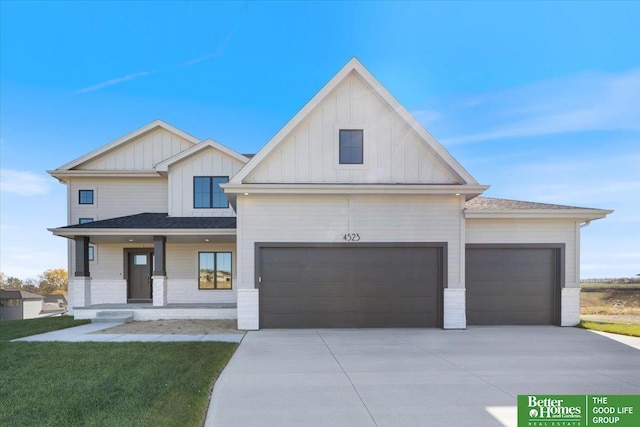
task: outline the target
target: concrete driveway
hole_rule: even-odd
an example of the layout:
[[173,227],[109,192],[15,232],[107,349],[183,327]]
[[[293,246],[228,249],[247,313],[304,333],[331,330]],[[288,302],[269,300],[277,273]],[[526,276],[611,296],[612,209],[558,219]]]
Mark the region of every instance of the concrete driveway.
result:
[[476,327],[463,331],[448,331],[436,329],[302,330],[265,330],[248,333],[216,384],[211,401],[206,425],[219,427],[238,426],[468,426],[516,425],[516,395],[521,394],[640,394],[640,350],[588,331],[574,328],[542,327]]

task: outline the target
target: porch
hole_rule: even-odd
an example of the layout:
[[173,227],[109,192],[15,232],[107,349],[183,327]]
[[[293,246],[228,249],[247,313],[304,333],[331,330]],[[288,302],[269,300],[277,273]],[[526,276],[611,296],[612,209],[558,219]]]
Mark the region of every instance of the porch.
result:
[[179,319],[237,319],[237,307],[235,303],[186,304],[168,304],[164,306],[155,306],[149,303],[131,303],[127,304],[96,304],[84,307],[74,307],[73,314],[76,319],[94,319],[98,314],[107,312],[124,314],[129,313],[133,315],[133,320],[140,321],[158,320]]

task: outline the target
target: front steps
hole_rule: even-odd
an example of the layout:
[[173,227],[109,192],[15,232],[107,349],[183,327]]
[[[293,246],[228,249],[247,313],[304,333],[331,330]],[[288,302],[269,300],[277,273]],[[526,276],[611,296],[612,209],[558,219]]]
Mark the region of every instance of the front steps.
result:
[[90,320],[93,323],[128,323],[133,321],[134,317],[134,311],[101,311],[96,314],[96,316]]

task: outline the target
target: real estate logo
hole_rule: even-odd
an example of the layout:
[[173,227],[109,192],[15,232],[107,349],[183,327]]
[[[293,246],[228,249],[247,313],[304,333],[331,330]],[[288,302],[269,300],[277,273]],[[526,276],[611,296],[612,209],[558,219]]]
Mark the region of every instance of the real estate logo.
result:
[[518,395],[518,427],[582,427],[603,425],[621,427],[640,427],[640,395],[527,395]]

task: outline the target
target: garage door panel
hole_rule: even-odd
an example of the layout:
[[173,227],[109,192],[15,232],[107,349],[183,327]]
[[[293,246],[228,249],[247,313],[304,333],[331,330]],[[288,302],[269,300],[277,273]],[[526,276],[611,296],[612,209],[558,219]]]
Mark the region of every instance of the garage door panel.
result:
[[346,327],[370,327],[439,326],[442,279],[442,249],[438,247],[397,247],[392,245],[369,247],[364,245],[347,247],[333,246],[283,248],[279,247],[267,247],[259,249],[261,283],[260,302],[261,328]]
[[469,325],[500,325],[504,324],[523,325],[554,324],[557,310],[556,300],[559,287],[558,262],[558,249],[549,247],[532,248],[528,247],[514,247],[492,248],[488,245],[481,248],[467,248],[466,257],[467,319]]
[[309,281],[301,282],[281,281],[275,282],[275,281],[271,283],[277,283],[277,286],[273,286],[265,287],[263,295],[266,297],[291,297],[311,295],[314,296],[345,296],[345,288],[343,282],[337,282]]

